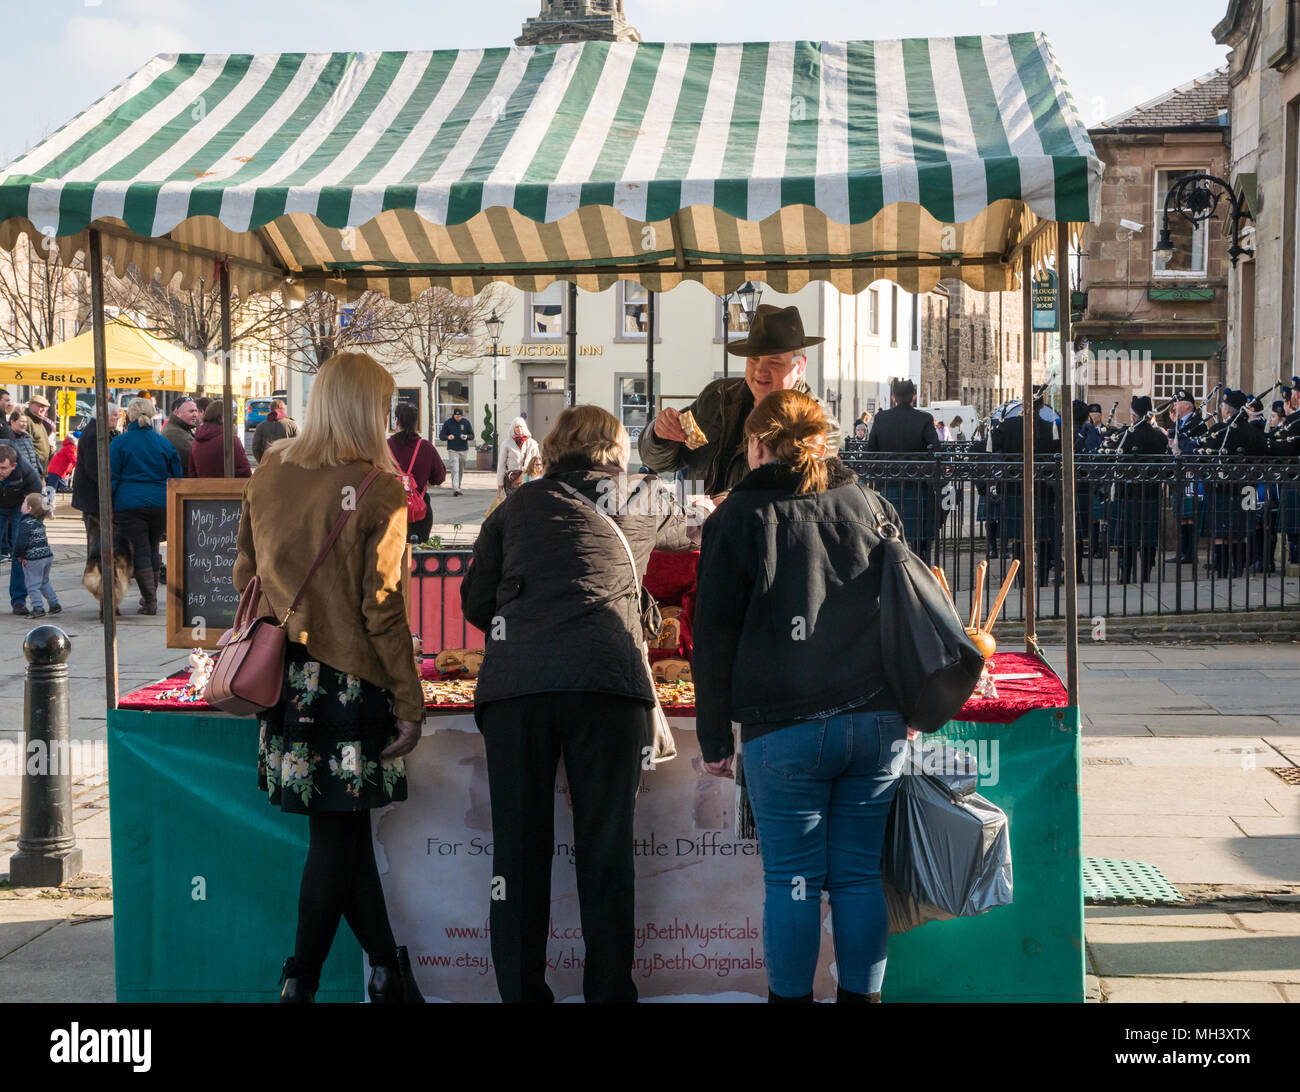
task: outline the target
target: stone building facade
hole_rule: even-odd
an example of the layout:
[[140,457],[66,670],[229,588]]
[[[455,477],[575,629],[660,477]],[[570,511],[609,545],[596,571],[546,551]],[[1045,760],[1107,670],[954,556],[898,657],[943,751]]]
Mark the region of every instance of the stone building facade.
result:
[[1300,299],[1296,270],[1300,247],[1297,242],[1298,170],[1300,163],[1300,15],[1296,4],[1281,0],[1229,0],[1224,17],[1213,30],[1216,41],[1229,46],[1228,71],[1233,157],[1228,179],[1255,218],[1247,245],[1255,252],[1228,272],[1228,323],[1227,382],[1257,393],[1280,377],[1288,378],[1300,372],[1295,353]]
[[[1022,395],[1024,351],[1021,292],[978,292],[958,280],[945,280],[920,299],[921,402],[950,401],[973,406],[983,418],[1001,403]],[[1041,377],[1049,345],[1047,334],[1035,337],[1036,375]]]
[[520,35],[515,40],[516,46],[527,46],[589,40],[640,42],[641,37],[638,31],[626,21],[623,0],[543,0],[539,16],[527,19]]
[[1101,403],[1107,412],[1119,401],[1118,421],[1125,421],[1132,394],[1150,394],[1157,406],[1169,400],[1177,388],[1186,387],[1200,399],[1222,381],[1239,385],[1224,369],[1227,339],[1229,261],[1222,214],[1196,227],[1174,214],[1169,221],[1175,253],[1163,262],[1153,252],[1162,230],[1164,201],[1170,188],[1182,175],[1204,173],[1224,178],[1229,169],[1230,145],[1228,119],[1229,80],[1226,68],[1216,70],[1169,91],[1090,130],[1091,140],[1105,166],[1099,205],[1099,222],[1089,231],[1081,265],[1087,306],[1073,333],[1088,346],[1087,362],[1077,376],[1091,401]]

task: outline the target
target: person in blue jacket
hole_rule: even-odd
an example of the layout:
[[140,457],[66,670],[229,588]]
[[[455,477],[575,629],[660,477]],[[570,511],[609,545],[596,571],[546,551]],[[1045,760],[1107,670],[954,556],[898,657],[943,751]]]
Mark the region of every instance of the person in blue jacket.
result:
[[136,398],[126,407],[127,426],[110,444],[110,476],[115,520],[123,535],[131,541],[135,560],[135,576],[141,595],[138,613],[148,615],[157,614],[157,594],[161,565],[159,546],[165,527],[167,480],[185,476],[175,446],[153,430],[154,404],[149,398]]

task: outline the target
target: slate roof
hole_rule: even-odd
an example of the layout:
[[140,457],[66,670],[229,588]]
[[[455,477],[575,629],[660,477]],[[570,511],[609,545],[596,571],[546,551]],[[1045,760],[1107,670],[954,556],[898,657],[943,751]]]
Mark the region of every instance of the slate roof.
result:
[[1220,125],[1227,126],[1230,91],[1227,66],[1225,65],[1113,117],[1094,127],[1091,132],[1167,129]]

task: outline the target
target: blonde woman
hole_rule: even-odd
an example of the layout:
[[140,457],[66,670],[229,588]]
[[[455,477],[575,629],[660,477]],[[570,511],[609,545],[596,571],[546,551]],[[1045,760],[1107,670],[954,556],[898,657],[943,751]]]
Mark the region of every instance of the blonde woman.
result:
[[175,446],[153,430],[154,404],[149,398],[135,398],[127,405],[127,427],[110,443],[110,469],[114,516],[119,530],[132,544],[136,579],[141,595],[138,613],[149,616],[157,614],[157,590],[161,571],[160,543],[165,530],[167,479],[185,477]]
[[[655,700],[644,664],[638,585],[654,548],[684,552],[692,547],[688,515],[648,476],[625,477],[630,444],[626,431],[611,414],[593,405],[568,408],[558,416],[541,449],[545,476],[509,497],[484,521],[462,589],[463,615],[489,636],[475,696],[476,719],[485,741],[493,822],[494,874],[503,878],[507,897],[489,902],[492,952],[500,995],[505,1002],[550,1002],[554,998],[545,980],[553,838],[554,786],[558,759],[563,755],[572,798],[578,893],[586,955],[583,990],[587,1002],[634,1001],[633,810],[640,773],[646,709]],[[636,577],[619,536],[602,512],[618,524],[635,557]]]
[[[342,916],[363,946],[374,969],[368,987],[372,1001],[422,1002],[405,950],[395,944],[371,843],[370,809],[407,799],[404,758],[418,741],[424,704],[401,585],[407,519],[405,495],[386,442],[386,420],[394,387],[392,376],[368,355],[344,352],[329,359],[316,375],[301,432],[268,450],[244,495],[234,582],[241,592],[256,573],[260,580],[267,610],[283,618],[342,510],[352,513],[287,623],[289,642],[282,702],[260,717],[259,784],[274,806],[308,816],[310,843],[301,881],[295,954],[284,964],[282,1002],[312,1002],[322,967]],[[375,469],[382,473],[361,488]]]
[[498,455],[497,478],[498,494],[503,497],[511,495],[523,481],[528,468],[541,454],[537,441],[533,438],[523,417],[517,417],[512,423],[511,432]]

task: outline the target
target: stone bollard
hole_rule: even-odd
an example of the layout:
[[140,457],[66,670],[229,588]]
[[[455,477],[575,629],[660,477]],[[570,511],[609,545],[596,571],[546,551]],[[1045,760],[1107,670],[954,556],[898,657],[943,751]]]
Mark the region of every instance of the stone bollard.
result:
[[27,661],[24,712],[26,742],[21,798],[21,817],[17,851],[9,859],[9,880],[14,887],[59,886],[79,873],[82,867],[82,850],[76,846],[73,828],[69,682],[67,662],[70,655],[70,639],[56,626],[42,625],[29,632],[23,645]]

